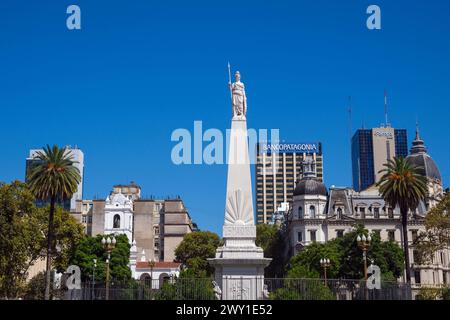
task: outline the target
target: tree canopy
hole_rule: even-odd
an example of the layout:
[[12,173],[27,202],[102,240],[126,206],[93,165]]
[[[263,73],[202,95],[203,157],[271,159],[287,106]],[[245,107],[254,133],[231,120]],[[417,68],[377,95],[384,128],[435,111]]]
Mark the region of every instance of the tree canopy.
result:
[[284,270],[286,262],[285,255],[285,246],[286,244],[283,237],[283,234],[278,225],[258,224],[256,227],[256,245],[260,247],[264,250],[264,257],[268,258],[272,258],[272,260],[268,267],[266,267],[265,272],[265,276],[269,278],[282,277]]
[[[330,259],[331,265],[327,272],[327,278],[358,279],[362,279],[364,276],[363,254],[362,249],[358,247],[356,239],[359,234],[369,235],[368,230],[361,225],[357,225],[352,231],[346,233],[343,237],[334,239],[326,243],[314,243],[304,248],[291,259],[287,271],[288,278],[317,278],[323,274],[323,269],[320,264],[320,259],[325,258]],[[368,265],[373,260],[374,264],[378,265],[385,278],[392,279],[400,277],[403,271],[403,252],[396,242],[382,242],[378,234],[371,233],[372,241],[367,253]]]
[[425,263],[431,261],[431,257],[438,251],[450,247],[450,193],[446,192],[435,207],[433,207],[425,217],[425,226],[426,230],[420,234],[416,241],[415,245],[416,253],[417,253],[416,258]]
[[[107,253],[101,242],[103,235],[98,235],[95,237],[87,237],[82,240],[77,247],[70,263],[79,266],[81,271],[81,276],[83,281],[92,280],[92,276],[94,269],[94,259],[96,259],[95,280],[102,281],[106,280],[106,265]],[[117,243],[111,253],[110,268],[110,275],[112,280],[126,281],[131,279],[131,272],[128,266],[129,262],[130,246],[127,235],[115,235]]]
[[221,242],[219,236],[213,232],[205,231],[194,231],[196,232],[189,233],[185,235],[182,241],[178,246],[175,251],[176,260],[182,263],[184,267],[193,271],[192,275],[203,276],[208,276],[213,274],[214,270],[208,263],[207,259],[215,257],[216,250],[219,246]]
[[[24,183],[16,181],[9,184],[0,182],[0,296],[16,297],[22,292],[29,268],[39,259],[45,256],[45,250],[47,241],[48,207],[37,208],[34,203],[34,196]],[[55,214],[55,233],[56,251],[53,256],[55,266],[58,271],[65,270],[78,242],[85,236],[83,228],[68,212],[56,207]]]

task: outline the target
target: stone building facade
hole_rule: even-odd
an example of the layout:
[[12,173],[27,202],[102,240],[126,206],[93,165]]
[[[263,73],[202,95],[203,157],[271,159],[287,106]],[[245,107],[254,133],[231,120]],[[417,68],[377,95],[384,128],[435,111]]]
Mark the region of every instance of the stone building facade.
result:
[[106,200],[81,200],[77,202],[77,211],[72,215],[85,226],[86,233],[90,236],[95,236],[99,234],[126,234],[131,245],[135,242],[137,253],[136,261],[172,262],[175,258],[175,249],[183,239],[184,235],[193,231],[195,227],[182,199],[145,199],[141,197],[141,188],[133,182],[129,185],[116,185]]
[[[294,192],[293,201],[286,220],[289,246],[289,255],[294,255],[303,248],[313,242],[326,242],[332,239],[342,236],[358,224],[362,224],[371,232],[379,234],[382,241],[395,241],[402,247],[402,228],[399,208],[391,208],[384,200],[379,193],[378,188],[374,185],[362,191],[357,192],[351,188],[341,188],[333,186],[328,190],[323,183],[315,176],[310,163],[306,163],[303,176],[298,182]],[[439,251],[435,253],[431,264],[423,265],[419,264],[415,256],[414,241],[419,234],[425,230],[425,216],[443,194],[442,181],[438,168],[430,156],[426,153],[426,149],[417,131],[410,154],[405,160],[424,169],[420,172],[428,179],[429,195],[418,207],[415,211],[409,213],[408,222],[408,237],[410,246],[411,278],[415,286],[436,286],[449,283],[450,274],[450,250]]]

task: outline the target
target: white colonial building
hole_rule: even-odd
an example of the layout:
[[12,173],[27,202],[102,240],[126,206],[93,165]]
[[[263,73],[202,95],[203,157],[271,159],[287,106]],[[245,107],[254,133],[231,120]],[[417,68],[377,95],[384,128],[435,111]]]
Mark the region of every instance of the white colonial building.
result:
[[[180,269],[180,264],[175,262],[175,250],[186,234],[196,230],[196,226],[193,222],[188,211],[181,198],[167,199],[141,198],[141,187],[133,182],[127,185],[115,185],[112,191],[106,199],[80,200],[77,204],[77,211],[72,214],[76,219],[84,224],[88,236],[105,235],[113,235],[125,234],[131,246],[130,251],[130,268],[134,279],[148,280],[147,274],[155,280],[167,279],[173,276],[177,276]],[[150,263],[154,263],[154,267],[150,268]]]
[[130,245],[133,240],[133,203],[132,199],[127,197],[123,194],[119,192],[120,193],[114,193],[107,197],[105,202],[104,215],[104,224],[105,228],[104,230],[104,234],[125,234],[128,238]]

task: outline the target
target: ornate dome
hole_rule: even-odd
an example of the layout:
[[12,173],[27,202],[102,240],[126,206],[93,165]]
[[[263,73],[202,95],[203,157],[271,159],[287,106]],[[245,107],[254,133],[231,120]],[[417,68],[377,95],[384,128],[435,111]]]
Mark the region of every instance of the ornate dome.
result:
[[427,150],[424,144],[424,142],[420,137],[418,128],[416,128],[416,136],[414,142],[413,140],[413,145],[410,151],[410,155],[406,156],[406,160],[409,164],[420,167],[419,172],[420,173],[427,178],[442,181],[440,173],[438,168],[436,164],[432,158],[427,154]]
[[296,187],[294,191],[294,196],[303,195],[320,195],[327,196],[327,189],[325,185],[316,178],[314,177],[304,177],[298,182]]

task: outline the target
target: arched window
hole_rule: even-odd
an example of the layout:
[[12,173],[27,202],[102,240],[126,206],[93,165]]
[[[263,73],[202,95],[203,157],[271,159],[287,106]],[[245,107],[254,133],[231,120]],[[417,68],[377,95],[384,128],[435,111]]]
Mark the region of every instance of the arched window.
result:
[[342,219],[342,208],[339,207],[337,210],[337,217],[338,219]]
[[121,215],[117,214],[115,216],[114,214],[113,223],[113,228],[120,228],[120,216]]
[[303,216],[303,212],[302,207],[299,207],[298,210],[298,217],[299,219],[303,219],[304,217]]
[[161,275],[160,273],[159,279],[160,287],[162,287],[162,285],[166,282],[170,281],[170,276],[166,273],[162,273]]
[[311,205],[309,211],[310,218],[315,218],[316,216],[316,211],[315,206]]
[[140,277],[140,282],[145,285],[143,286],[150,287],[152,283],[152,279],[150,275],[151,274],[145,273],[143,273]]

